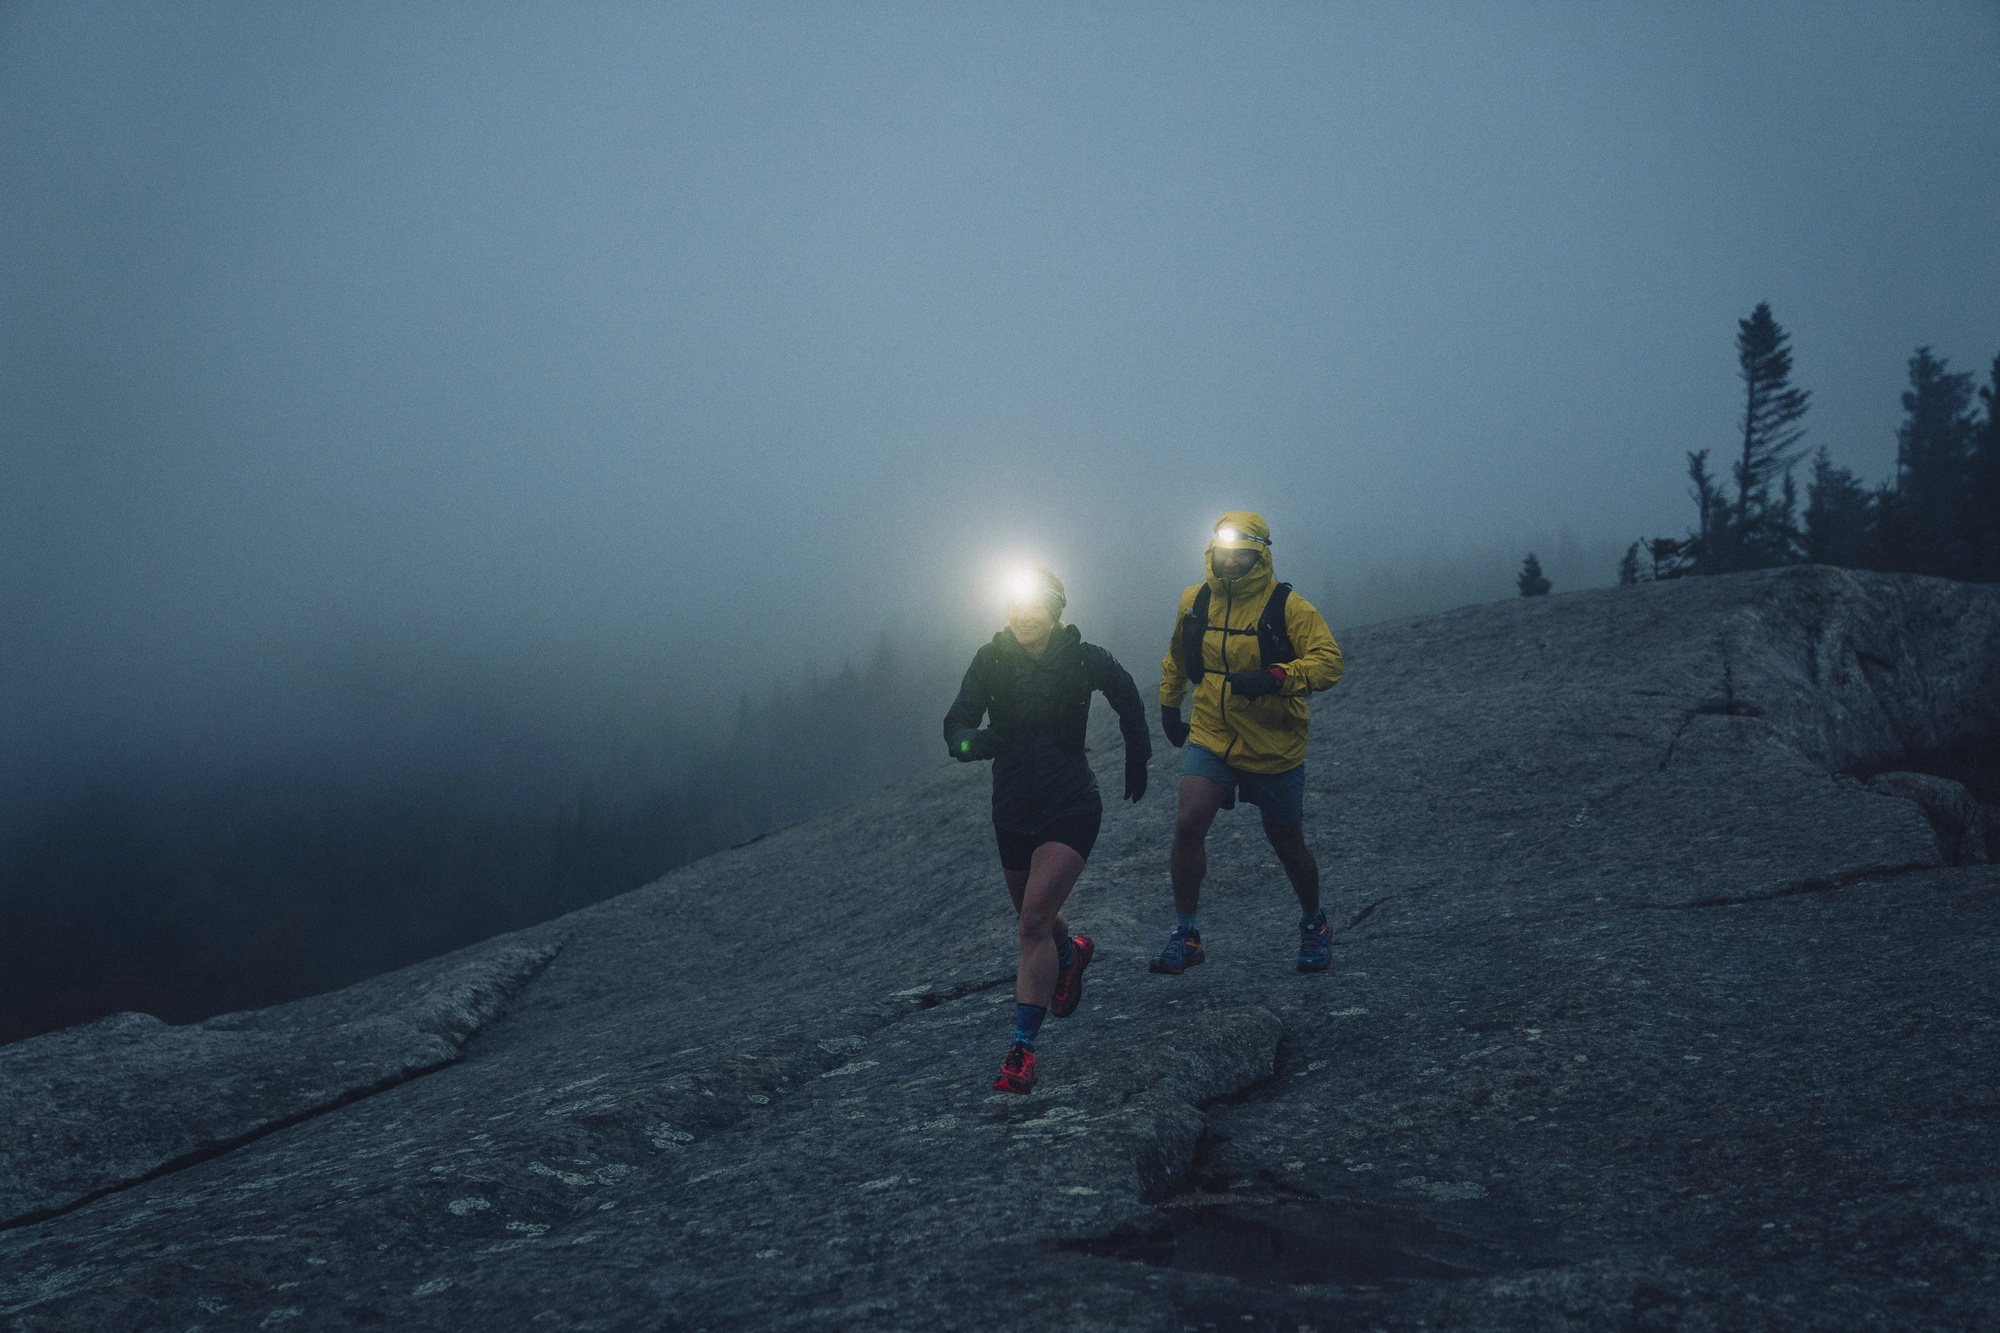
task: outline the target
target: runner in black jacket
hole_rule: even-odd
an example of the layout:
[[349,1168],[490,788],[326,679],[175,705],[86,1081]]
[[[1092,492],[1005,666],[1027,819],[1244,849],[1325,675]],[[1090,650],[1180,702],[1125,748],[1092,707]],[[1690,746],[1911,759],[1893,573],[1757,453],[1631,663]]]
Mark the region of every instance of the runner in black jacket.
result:
[[1144,707],[1129,673],[1103,648],[1083,642],[1079,631],[1059,620],[1066,601],[1062,583],[1052,572],[1038,569],[1029,574],[1008,605],[1009,626],[978,650],[944,723],[944,735],[953,757],[963,762],[993,759],[993,817],[1004,877],[1018,914],[1021,958],[1017,975],[1016,1034],[994,1088],[1024,1094],[1035,1086],[1035,1040],[1045,1013],[1066,1018],[1080,1002],[1082,973],[1095,951],[1088,937],[1072,938],[1060,911],[1083,868],[1101,825],[1102,799],[1084,748],[1092,690],[1103,692],[1119,716],[1125,751],[1125,798],[1136,802],[1145,795],[1151,746]]

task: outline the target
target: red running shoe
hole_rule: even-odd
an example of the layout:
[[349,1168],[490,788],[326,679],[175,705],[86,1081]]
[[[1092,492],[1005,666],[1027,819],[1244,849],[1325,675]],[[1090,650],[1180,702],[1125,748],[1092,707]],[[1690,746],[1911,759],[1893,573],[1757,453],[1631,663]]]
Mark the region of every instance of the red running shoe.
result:
[[1035,1053],[1018,1042],[1011,1046],[1004,1060],[999,1074],[992,1086],[995,1091],[1005,1091],[1025,1095],[1031,1092],[1036,1083],[1035,1062]]
[[1078,1008],[1083,991],[1082,974],[1094,956],[1094,944],[1087,936],[1072,937],[1072,966],[1059,970],[1052,996],[1049,1012],[1053,1018],[1067,1018]]

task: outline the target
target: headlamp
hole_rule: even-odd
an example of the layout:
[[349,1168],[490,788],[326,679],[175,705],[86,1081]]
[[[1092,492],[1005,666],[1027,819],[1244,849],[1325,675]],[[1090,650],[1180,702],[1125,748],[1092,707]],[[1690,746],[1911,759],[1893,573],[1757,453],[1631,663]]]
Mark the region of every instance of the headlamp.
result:
[[1060,580],[1050,571],[1044,568],[1026,568],[1018,571],[1008,577],[1004,583],[1007,605],[1039,604],[1049,608],[1052,613],[1059,615],[1066,604],[1066,596]]
[[1221,525],[1215,531],[1215,535],[1218,540],[1225,543],[1232,543],[1244,541],[1253,542],[1268,547],[1272,544],[1268,539],[1245,533],[1230,525]]

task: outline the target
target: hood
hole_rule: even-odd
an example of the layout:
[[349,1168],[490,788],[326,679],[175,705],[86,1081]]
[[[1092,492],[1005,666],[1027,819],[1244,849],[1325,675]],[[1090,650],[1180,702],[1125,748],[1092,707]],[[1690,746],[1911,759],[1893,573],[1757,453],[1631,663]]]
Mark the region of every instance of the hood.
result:
[[[1206,580],[1215,594],[1228,593],[1237,597],[1250,596],[1274,586],[1276,580],[1272,553],[1269,544],[1270,530],[1260,514],[1248,511],[1229,511],[1217,520],[1215,527],[1232,526],[1249,538],[1261,538],[1263,541],[1243,540],[1228,542],[1212,537],[1204,552],[1204,568]],[[1215,572],[1212,557],[1217,550],[1234,550],[1251,549],[1258,551],[1258,560],[1244,576],[1232,581],[1222,580]]]

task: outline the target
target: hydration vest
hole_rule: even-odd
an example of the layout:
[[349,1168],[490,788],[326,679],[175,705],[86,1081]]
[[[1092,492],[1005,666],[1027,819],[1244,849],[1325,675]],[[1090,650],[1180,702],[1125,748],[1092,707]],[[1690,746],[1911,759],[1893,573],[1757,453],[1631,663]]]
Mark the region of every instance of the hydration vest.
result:
[[1048,738],[1060,752],[1084,753],[1093,686],[1080,637],[1072,638],[1073,628],[1065,625],[1041,662],[1029,657],[1004,629],[995,635],[984,676],[993,731],[1011,741],[1037,736]]
[[1207,621],[1212,588],[1205,580],[1196,594],[1193,604],[1181,623],[1179,656],[1184,673],[1191,683],[1199,683],[1205,673],[1203,649],[1204,635],[1212,628],[1220,628],[1224,635],[1225,659],[1228,636],[1253,634],[1257,637],[1262,667],[1266,669],[1293,661],[1297,656],[1286,626],[1285,609],[1292,585],[1282,582],[1275,584],[1254,628],[1211,627]]

